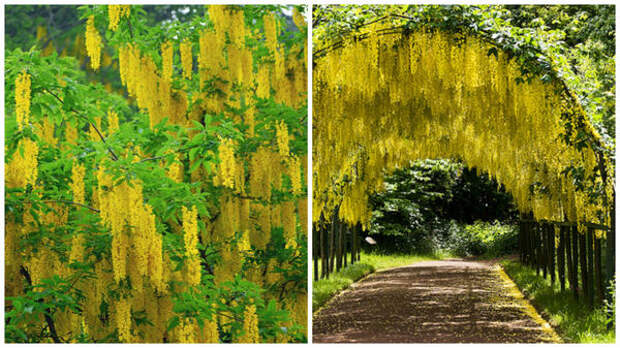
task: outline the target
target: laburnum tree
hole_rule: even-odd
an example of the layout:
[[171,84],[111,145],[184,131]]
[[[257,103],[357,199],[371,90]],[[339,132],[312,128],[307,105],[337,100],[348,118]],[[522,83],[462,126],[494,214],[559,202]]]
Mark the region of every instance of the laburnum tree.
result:
[[[83,27],[75,48],[78,59],[52,49],[7,52],[5,70],[5,231],[5,340],[11,342],[302,342],[306,340],[307,306],[306,253],[307,216],[307,122],[306,25],[302,6],[209,6],[192,9],[189,20],[166,20],[153,26],[142,6],[111,5],[78,7]],[[91,78],[104,66],[117,69],[123,89],[113,91]],[[90,67],[88,74],[78,66],[81,58]],[[291,10],[295,28],[287,22]]]

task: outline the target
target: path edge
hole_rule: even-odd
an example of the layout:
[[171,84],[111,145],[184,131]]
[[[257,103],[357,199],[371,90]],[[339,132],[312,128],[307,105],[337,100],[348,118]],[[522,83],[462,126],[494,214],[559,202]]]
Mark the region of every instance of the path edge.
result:
[[557,332],[555,327],[549,323],[548,318],[546,318],[534,304],[529,297],[525,295],[516,283],[505,270],[502,264],[498,262],[496,264],[496,270],[503,281],[509,283],[513,297],[518,301],[523,302],[524,307],[521,311],[541,326],[544,332],[552,338],[556,342],[549,342],[552,343],[567,343]]

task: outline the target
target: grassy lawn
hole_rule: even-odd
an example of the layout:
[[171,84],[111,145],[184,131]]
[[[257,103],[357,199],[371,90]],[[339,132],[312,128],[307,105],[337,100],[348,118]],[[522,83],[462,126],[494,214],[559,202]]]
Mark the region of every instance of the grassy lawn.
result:
[[427,255],[400,255],[396,254],[392,255],[372,254],[368,254],[362,253],[360,262],[348,266],[337,272],[330,274],[329,278],[317,281],[313,281],[313,290],[312,297],[313,311],[315,311],[325,304],[332,297],[366,275],[376,271],[395,267],[408,265],[417,262],[429,260],[436,260],[444,258],[448,255],[441,254]]
[[556,281],[555,287],[551,286],[550,280],[537,276],[535,270],[524,266],[516,261],[506,260],[501,262],[507,274],[508,274],[541,314],[545,317],[566,343],[615,343],[615,331],[606,329],[607,319],[603,308],[589,310],[586,305],[575,301],[569,289],[561,293],[559,285]]

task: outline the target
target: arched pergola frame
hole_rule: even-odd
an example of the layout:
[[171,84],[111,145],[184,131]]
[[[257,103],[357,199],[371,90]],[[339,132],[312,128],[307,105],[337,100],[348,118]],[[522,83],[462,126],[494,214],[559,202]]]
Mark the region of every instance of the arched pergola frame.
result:
[[[490,173],[511,192],[523,217],[521,237],[522,259],[542,266],[531,239],[533,229],[540,241],[551,232],[537,226],[555,226],[556,234],[563,235],[565,229],[578,231],[594,240],[606,235],[614,237],[614,170],[608,154],[610,150],[602,141],[575,96],[553,70],[551,63],[541,58],[541,64],[549,67],[544,74],[533,74],[519,64],[514,53],[506,51],[484,34],[447,32],[436,28],[383,27],[377,19],[361,30],[315,52],[313,56],[313,221],[324,229],[324,222],[341,223],[354,230],[358,225],[367,228],[370,221],[370,211],[367,203],[368,195],[382,188],[384,171],[407,165],[411,160],[425,158],[459,158],[469,166]],[[548,242],[544,254],[555,253],[554,247]],[[614,248],[608,247],[608,268],[612,267],[609,250]]]

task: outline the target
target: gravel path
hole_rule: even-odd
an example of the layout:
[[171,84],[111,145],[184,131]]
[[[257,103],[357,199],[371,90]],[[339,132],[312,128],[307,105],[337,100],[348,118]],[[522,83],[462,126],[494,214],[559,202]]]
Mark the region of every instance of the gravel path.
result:
[[452,259],[448,260],[422,262],[378,272],[356,283],[325,305],[313,318],[313,342],[320,343],[328,342],[407,343],[514,343],[557,342],[558,338],[549,326],[522,297],[514,285],[498,266],[489,261],[471,261]]

